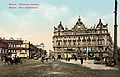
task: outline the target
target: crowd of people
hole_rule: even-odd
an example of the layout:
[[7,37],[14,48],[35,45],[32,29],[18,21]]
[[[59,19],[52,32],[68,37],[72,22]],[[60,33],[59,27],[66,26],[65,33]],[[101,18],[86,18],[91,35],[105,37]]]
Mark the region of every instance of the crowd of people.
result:
[[[69,52],[67,55],[66,53],[64,58],[66,61],[70,61],[71,59],[77,61],[77,56],[74,54],[71,55]],[[61,58],[58,54],[58,57],[56,59],[53,55],[52,58],[54,60],[60,60]],[[80,58],[81,64],[83,64],[83,59],[85,58],[81,57]],[[85,59],[86,61],[86,56]],[[63,59],[63,58],[62,57],[62,59]]]
[[[3,56],[0,58],[1,62],[5,62],[3,63],[10,64],[8,63],[13,64],[16,63],[14,64],[22,63],[22,62],[21,58],[15,55],[13,56],[11,56],[11,53],[8,53],[8,55]],[[108,56],[101,59],[100,57],[96,58],[98,57],[94,57],[94,60],[97,61],[102,62],[100,63],[104,62],[105,66],[115,66],[116,64],[116,62],[113,57],[110,57]],[[76,61],[77,61],[78,57],[74,54],[71,55],[69,52],[67,55],[66,53],[64,58],[66,61],[70,61],[72,59]],[[84,59],[86,62],[87,57],[85,56],[86,57],[80,56],[79,59],[80,59],[80,63],[83,64],[84,62],[83,63]],[[44,54],[41,58],[42,63],[43,62],[48,61],[49,58],[44,56]],[[52,58],[53,60],[60,60],[61,58],[61,56],[57,56],[59,57],[56,59],[53,55]]]
[[15,55],[13,56],[11,56],[11,53],[6,54],[8,55],[1,56],[1,62],[7,64],[13,64],[16,63],[14,64],[22,63],[22,62],[21,58]]
[[[107,56],[107,57],[102,58],[102,59],[99,57],[94,57],[93,59],[94,61],[98,61],[100,62],[95,64],[105,64],[105,66],[115,66],[116,64],[116,62],[114,58],[112,57]],[[66,61],[70,61],[72,59],[73,61],[73,58],[76,62],[78,58],[79,60],[80,58],[80,63],[83,64],[84,62],[83,63],[84,59],[86,62],[87,56],[83,56],[77,57],[74,53],[72,56],[69,52],[67,55],[66,53],[64,58]],[[56,60],[56,59],[53,55],[52,58],[54,60]],[[57,61],[58,60],[62,58],[57,58]]]

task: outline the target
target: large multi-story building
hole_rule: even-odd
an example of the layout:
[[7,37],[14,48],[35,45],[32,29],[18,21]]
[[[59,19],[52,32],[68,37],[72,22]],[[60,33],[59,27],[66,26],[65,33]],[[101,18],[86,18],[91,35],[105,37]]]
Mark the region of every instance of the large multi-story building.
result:
[[61,56],[61,58],[64,58],[65,54],[69,54],[68,53],[77,55],[78,56],[89,56],[94,57],[92,56],[101,57],[99,56],[104,57],[110,55],[114,54],[113,53],[113,44],[112,37],[111,37],[109,32],[108,31],[108,24],[105,24],[105,25],[101,22],[101,18],[96,26],[95,24],[94,27],[88,28],[84,25],[80,18],[79,18],[77,22],[72,29],[64,28],[61,22],[60,23],[58,26],[59,27],[54,27],[54,34],[53,39],[52,43],[53,42],[54,55],[57,59],[58,56]]

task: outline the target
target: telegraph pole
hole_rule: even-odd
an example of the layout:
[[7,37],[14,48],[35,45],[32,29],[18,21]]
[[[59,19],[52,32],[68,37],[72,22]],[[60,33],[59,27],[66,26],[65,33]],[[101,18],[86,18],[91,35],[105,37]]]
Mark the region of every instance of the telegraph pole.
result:
[[117,22],[117,3],[118,5],[117,0],[115,0],[115,9],[114,14],[115,12],[114,25],[114,55],[113,55],[115,60],[118,61],[118,54],[117,41],[117,25],[118,27]]

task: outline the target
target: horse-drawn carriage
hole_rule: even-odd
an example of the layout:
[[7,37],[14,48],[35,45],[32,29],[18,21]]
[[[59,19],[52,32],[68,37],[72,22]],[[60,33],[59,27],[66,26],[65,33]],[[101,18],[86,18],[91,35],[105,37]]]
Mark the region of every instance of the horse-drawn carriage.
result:
[[106,57],[105,61],[105,65],[108,66],[112,66],[112,67],[116,65],[116,62],[114,58],[112,57]]
[[13,59],[10,57],[5,57],[5,63],[10,64],[15,64],[22,63],[22,62],[21,58],[17,57],[14,57]]
[[5,63],[10,64],[15,64],[22,63],[22,62],[21,58],[15,55],[14,57],[11,57],[11,53],[7,53],[9,54],[4,56]]

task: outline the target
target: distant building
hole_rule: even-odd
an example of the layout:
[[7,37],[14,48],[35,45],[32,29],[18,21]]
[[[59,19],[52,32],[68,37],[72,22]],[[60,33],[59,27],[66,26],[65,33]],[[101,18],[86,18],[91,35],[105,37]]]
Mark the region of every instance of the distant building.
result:
[[44,48],[44,43],[40,43],[42,44],[36,45],[39,50],[40,56],[40,58],[43,54]]
[[16,40],[11,37],[9,40],[5,40],[8,44],[8,52],[11,52],[13,57],[14,56],[16,56],[14,55],[25,58],[29,58],[29,42],[24,41],[20,39],[18,39]]
[[8,52],[11,52],[13,57],[16,55],[17,56],[23,58],[32,58],[35,56],[33,55],[40,54],[40,50],[41,49],[37,48],[38,47],[34,45],[28,41],[24,40],[26,41],[19,39],[15,40],[12,38],[8,39],[10,40],[5,40],[5,41],[8,45],[8,46],[7,50],[8,48]]
[[99,56],[104,57],[108,55],[113,55],[113,44],[112,37],[111,37],[109,32],[108,31],[108,24],[106,24],[104,25],[101,21],[101,19],[100,19],[98,24],[93,27],[89,28],[85,27],[85,26],[81,20],[80,17],[77,22],[72,29],[64,28],[61,22],[60,23],[58,26],[59,27],[54,27],[54,31],[53,42],[52,40],[53,44],[54,54],[56,58],[59,56],[61,56],[61,58],[64,58],[65,54],[69,54],[68,53],[77,55],[78,56],[88,56],[92,57],[94,56],[99,57],[101,57]]
[[4,57],[3,56],[7,55],[8,51],[8,45],[5,41],[4,39],[0,38],[0,57]]

